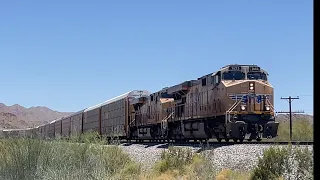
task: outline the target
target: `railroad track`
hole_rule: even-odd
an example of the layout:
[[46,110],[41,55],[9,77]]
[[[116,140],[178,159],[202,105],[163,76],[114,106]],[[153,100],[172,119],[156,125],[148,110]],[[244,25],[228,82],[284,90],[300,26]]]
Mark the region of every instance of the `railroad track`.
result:
[[228,145],[245,144],[256,144],[275,145],[290,145],[288,144],[295,145],[313,145],[313,142],[311,141],[267,141],[259,141],[261,142],[254,141],[248,142],[250,141],[238,142],[194,142],[150,142],[136,142],[132,141],[134,142],[120,142],[120,144],[128,146],[128,145],[133,144],[139,144],[149,146],[164,145],[171,146],[169,145],[178,146],[191,146],[196,147],[215,146],[224,146]]

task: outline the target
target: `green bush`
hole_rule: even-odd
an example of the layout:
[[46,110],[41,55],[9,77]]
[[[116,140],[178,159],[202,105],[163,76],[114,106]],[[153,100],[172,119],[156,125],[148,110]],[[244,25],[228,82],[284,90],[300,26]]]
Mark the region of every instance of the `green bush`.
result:
[[286,148],[276,147],[272,147],[264,151],[263,156],[259,158],[257,166],[253,171],[251,178],[253,180],[268,180],[277,179],[284,176],[291,177],[296,176],[293,178],[300,179],[312,179],[313,173],[313,163],[312,152],[306,148],[302,149],[299,147],[293,149],[291,145]]
[[288,153],[287,149],[281,148],[270,148],[266,150],[265,150],[262,158],[259,157],[258,163],[256,168],[254,169],[253,174],[251,179],[254,180],[270,180],[275,179],[279,177],[285,172],[285,168],[287,165],[289,157],[289,153]]
[[214,162],[209,160],[209,156],[213,156],[213,151],[212,151],[208,154],[194,154],[192,158],[192,162],[188,169],[187,169],[190,175],[191,180],[192,179],[196,179],[211,180],[215,178],[217,174],[216,168],[214,167],[213,163]]
[[[157,175],[164,179],[210,179],[214,179],[216,172],[214,167],[211,161],[207,157],[213,154],[212,153],[208,154],[201,154],[194,153],[188,148],[169,147],[167,151],[164,151],[161,155],[161,159],[155,164],[154,169],[155,171],[153,175]],[[168,177],[162,177],[166,175]]]
[[192,161],[193,152],[189,149],[173,147],[169,147],[167,151],[163,151],[161,155],[161,159],[155,166],[156,171],[160,172],[164,172],[168,170],[178,170],[182,172],[184,170],[185,166],[190,164]]

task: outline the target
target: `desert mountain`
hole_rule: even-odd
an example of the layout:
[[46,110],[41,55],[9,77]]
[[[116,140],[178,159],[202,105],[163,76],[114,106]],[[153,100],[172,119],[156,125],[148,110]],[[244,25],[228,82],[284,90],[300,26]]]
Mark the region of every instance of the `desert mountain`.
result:
[[[312,115],[304,114],[294,114],[292,115],[292,119],[293,121],[302,120],[308,120],[312,125],[313,123],[313,121],[314,119]],[[289,114],[278,114],[276,117],[276,121],[280,121],[278,122],[285,121],[289,121]]]
[[55,119],[70,115],[73,112],[60,112],[52,110],[46,107],[41,107],[41,106],[26,108],[17,104],[10,106],[6,106],[5,104],[1,103],[0,104],[0,129],[5,129],[24,128],[36,126],[46,123]]

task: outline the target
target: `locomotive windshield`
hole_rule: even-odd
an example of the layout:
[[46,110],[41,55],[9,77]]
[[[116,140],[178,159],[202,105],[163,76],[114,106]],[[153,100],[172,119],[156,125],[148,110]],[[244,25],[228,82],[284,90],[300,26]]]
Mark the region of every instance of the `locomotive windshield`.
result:
[[239,71],[227,71],[229,72],[224,72],[223,75],[223,80],[244,80],[245,76],[245,74],[243,72]]
[[247,75],[247,79],[250,80],[260,80],[258,79],[265,80],[266,82],[267,78],[267,77],[265,73],[261,72],[248,72]]

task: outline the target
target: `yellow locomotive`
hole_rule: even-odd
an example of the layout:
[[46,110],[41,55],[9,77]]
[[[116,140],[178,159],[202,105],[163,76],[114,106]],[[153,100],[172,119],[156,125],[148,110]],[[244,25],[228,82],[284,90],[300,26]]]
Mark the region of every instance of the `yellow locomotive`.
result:
[[268,73],[264,70],[256,65],[227,65],[215,73],[206,75],[195,80],[187,81],[174,86],[165,88],[160,91],[151,94],[149,98],[133,101],[131,103],[133,109],[131,116],[129,125],[130,133],[129,137],[133,139],[172,139],[176,140],[205,139],[215,138],[219,141],[232,139],[236,141],[250,140],[255,139],[259,141],[263,138],[272,138],[277,136],[278,123],[274,121],[273,92],[273,87],[267,80]]

